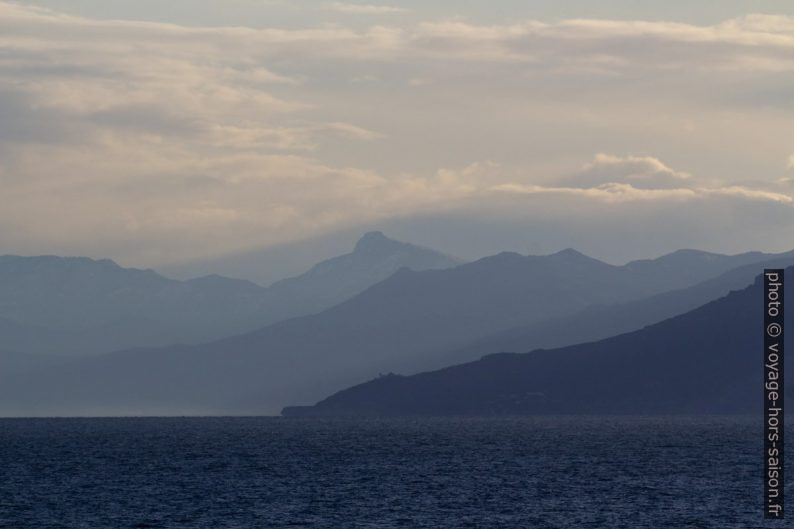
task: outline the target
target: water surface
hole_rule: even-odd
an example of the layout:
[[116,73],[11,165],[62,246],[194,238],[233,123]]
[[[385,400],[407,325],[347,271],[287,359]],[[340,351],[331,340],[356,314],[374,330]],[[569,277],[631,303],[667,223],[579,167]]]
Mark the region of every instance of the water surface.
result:
[[762,520],[762,453],[760,417],[657,418],[569,417],[557,418],[327,420],[255,418],[0,419],[0,527],[25,528],[433,528],[680,528],[691,527],[740,528],[785,526]]

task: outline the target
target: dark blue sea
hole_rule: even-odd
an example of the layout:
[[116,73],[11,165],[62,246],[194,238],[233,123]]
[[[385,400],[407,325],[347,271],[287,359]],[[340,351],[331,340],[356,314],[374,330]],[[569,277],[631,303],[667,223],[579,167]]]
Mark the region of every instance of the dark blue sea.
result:
[[[242,418],[0,419],[0,528],[478,528],[720,528],[787,527],[785,522],[762,522],[762,449],[760,416],[689,418],[559,418],[336,420]],[[787,489],[794,507],[794,490]]]

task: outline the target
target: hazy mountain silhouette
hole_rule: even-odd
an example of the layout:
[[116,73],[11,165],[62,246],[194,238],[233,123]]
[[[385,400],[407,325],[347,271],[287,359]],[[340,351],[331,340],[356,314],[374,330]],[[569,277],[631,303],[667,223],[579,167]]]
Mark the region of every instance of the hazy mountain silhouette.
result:
[[744,288],[753,282],[759,271],[765,268],[786,268],[794,265],[794,254],[784,254],[789,256],[738,267],[723,274],[690,287],[671,291],[634,301],[612,305],[596,305],[588,307],[572,315],[543,321],[530,325],[515,328],[479,339],[464,347],[441,352],[433,356],[431,368],[441,367],[475,360],[485,355],[500,351],[520,352],[543,348],[555,348],[598,340],[632,331],[689,311],[711,301],[727,295],[730,291]]
[[[752,285],[689,312],[639,330],[600,341],[551,350],[539,350],[523,354],[509,353],[493,354],[475,362],[411,376],[388,375],[337,393],[312,407],[287,408],[286,415],[374,414],[378,415],[525,414],[591,413],[595,414],[716,413],[756,413],[760,409],[763,349],[762,280],[761,275]],[[789,326],[794,325],[794,315],[789,310],[786,321]],[[786,270],[787,279],[794,279],[794,267]]]
[[649,273],[665,284],[672,282],[681,282],[682,286],[694,284],[716,276],[735,268],[778,258],[794,257],[794,251],[777,254],[768,254],[760,252],[750,252],[734,255],[724,255],[690,249],[683,249],[662,256],[655,259],[636,260],[628,263],[626,267],[638,273],[645,274]]
[[[313,402],[337,390],[387,371],[413,372],[425,368],[438,352],[459,348],[490,334],[574,314],[591,305],[629,302],[681,286],[708,272],[677,277],[665,271],[661,280],[653,267],[611,266],[569,249],[549,256],[523,256],[505,253],[446,270],[400,271],[349,300],[323,312],[273,324],[258,331],[202,345],[126,351],[37,372],[35,377],[3,380],[0,386],[0,413],[67,414],[108,413],[114,414],[277,413],[284,404]],[[715,265],[718,274],[723,267]]]
[[185,281],[168,279],[151,270],[123,268],[111,261],[49,256],[35,257],[0,256],[0,346],[11,350],[36,353],[89,354],[133,347],[203,342],[256,329],[277,321],[322,310],[345,300],[404,267],[420,270],[453,266],[459,261],[428,249],[388,239],[379,231],[364,235],[352,253],[322,262],[303,275],[264,288],[250,282],[213,275]]
[[356,244],[353,252],[321,262],[302,275],[282,280],[271,285],[270,292],[276,295],[286,307],[296,307],[292,311],[295,315],[315,312],[328,308],[354,296],[371,286],[387,278],[403,267],[413,270],[443,269],[452,267],[463,263],[463,261],[425,248],[387,238],[381,231],[367,232]]
[[80,342],[78,334],[65,331],[60,331],[37,325],[27,324],[0,317],[0,339],[4,347],[17,351],[25,351],[33,353],[45,353],[52,350],[56,345],[59,350],[65,345],[67,349]]
[[51,367],[61,365],[69,360],[63,357],[29,354],[0,350],[0,372],[6,377],[16,377],[23,373],[34,371],[38,369]]

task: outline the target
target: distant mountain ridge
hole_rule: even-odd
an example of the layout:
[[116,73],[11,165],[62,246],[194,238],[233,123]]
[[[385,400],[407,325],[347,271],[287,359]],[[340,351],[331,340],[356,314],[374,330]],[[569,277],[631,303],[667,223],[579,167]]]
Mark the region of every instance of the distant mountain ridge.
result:
[[[291,416],[376,415],[496,415],[527,414],[650,414],[683,413],[757,413],[760,408],[763,355],[762,320],[762,282],[760,276],[752,285],[689,312],[639,330],[599,341],[552,350],[538,350],[525,354],[507,353],[493,354],[474,362],[411,376],[387,375],[339,392],[312,406],[286,408],[282,413]],[[786,313],[787,325],[794,325],[794,313]],[[794,268],[787,268],[786,279],[794,280]],[[790,387],[786,394],[794,395]]]
[[168,279],[151,270],[123,268],[109,259],[96,260],[80,257],[41,256],[37,257],[0,256],[0,327],[3,331],[0,347],[21,352],[71,354],[89,354],[142,346],[158,346],[180,343],[199,343],[252,330],[274,322],[322,310],[345,300],[404,267],[420,270],[456,266],[460,261],[429,249],[391,240],[378,231],[364,235],[351,253],[322,262],[303,275],[276,283],[268,289],[248,281],[211,275],[184,281]]
[[352,252],[319,263],[300,276],[286,279],[274,283],[269,290],[277,295],[288,306],[301,307],[300,314],[316,312],[328,308],[365,290],[369,287],[387,278],[400,269],[405,268],[418,271],[433,269],[445,269],[464,263],[462,260],[442,254],[430,249],[394,240],[387,237],[380,231],[373,231],[363,235]]
[[731,291],[741,289],[752,283],[759,271],[765,268],[786,268],[794,265],[794,252],[781,257],[732,269],[719,276],[686,288],[677,289],[630,302],[608,305],[592,305],[574,314],[511,329],[481,338],[464,347],[444,352],[439,355],[446,366],[471,361],[496,351],[522,352],[543,348],[556,348],[598,340],[636,330],[686,312],[726,295]]
[[[708,276],[708,268],[681,278],[666,272],[657,274],[652,266],[640,270],[606,264],[569,249],[549,256],[526,256],[504,253],[444,270],[411,271],[405,268],[350,299],[320,313],[283,321],[252,332],[205,344],[119,352],[37,372],[35,376],[0,382],[0,413],[25,409],[27,413],[78,414],[99,410],[112,414],[276,414],[284,405],[312,403],[340,389],[368,379],[380,372],[414,372],[443,366],[439,352],[455,350],[489,335],[572,315],[590,306],[626,303],[687,286],[695,277]],[[728,263],[713,267],[713,274],[721,273]]]
[[629,269],[642,274],[653,269],[654,275],[664,280],[676,279],[694,284],[716,276],[735,268],[778,258],[785,258],[794,256],[794,251],[772,254],[754,251],[733,255],[725,255],[693,249],[681,249],[654,259],[635,260],[624,265]]

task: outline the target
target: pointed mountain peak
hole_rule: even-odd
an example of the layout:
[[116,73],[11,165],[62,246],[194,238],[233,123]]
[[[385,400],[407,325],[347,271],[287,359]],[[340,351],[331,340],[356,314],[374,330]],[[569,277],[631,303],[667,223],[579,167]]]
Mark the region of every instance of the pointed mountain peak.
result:
[[380,231],[372,231],[364,234],[358,241],[355,246],[354,252],[369,251],[367,250],[379,249],[388,246],[404,244],[387,237]]

